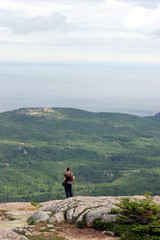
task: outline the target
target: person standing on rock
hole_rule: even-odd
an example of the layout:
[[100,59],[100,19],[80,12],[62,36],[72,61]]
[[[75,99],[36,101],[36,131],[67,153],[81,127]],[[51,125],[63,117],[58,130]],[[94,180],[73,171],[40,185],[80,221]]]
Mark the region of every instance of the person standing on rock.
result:
[[69,167],[68,166],[67,171],[64,175],[64,181],[66,182],[65,187],[66,198],[73,197],[72,188],[72,182],[75,178],[73,173],[71,172]]

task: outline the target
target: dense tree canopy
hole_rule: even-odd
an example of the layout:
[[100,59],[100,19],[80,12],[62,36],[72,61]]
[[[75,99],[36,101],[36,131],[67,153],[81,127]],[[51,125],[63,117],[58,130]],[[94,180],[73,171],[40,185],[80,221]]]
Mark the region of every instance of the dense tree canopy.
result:
[[30,200],[39,202],[51,199],[57,199],[65,197],[63,188],[61,184],[66,167],[70,166],[75,175],[76,179],[74,183],[74,195],[123,195],[144,194],[144,192],[149,191],[156,196],[160,194],[159,184],[160,180],[160,121],[158,117],[154,117],[142,118],[130,115],[117,113],[93,113],[75,109],[65,108],[42,109],[35,108],[31,109],[23,109],[2,113],[0,115],[0,202]]

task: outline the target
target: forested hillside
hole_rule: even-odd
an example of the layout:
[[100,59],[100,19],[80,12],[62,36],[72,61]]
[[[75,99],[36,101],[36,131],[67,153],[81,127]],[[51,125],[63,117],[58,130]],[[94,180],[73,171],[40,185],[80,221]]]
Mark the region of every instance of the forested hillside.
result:
[[160,190],[159,186],[160,178],[160,113],[154,117],[142,118],[130,115],[117,113],[93,113],[75,109],[65,108],[36,108],[32,109],[23,109],[2,113],[0,115],[0,202],[17,201],[35,201],[40,202],[52,199],[59,199],[65,197],[64,190],[61,185],[66,167],[70,166],[75,175],[74,190],[74,195],[88,195],[92,196],[109,195],[124,195],[143,194],[147,191],[151,191],[153,195],[160,195]]

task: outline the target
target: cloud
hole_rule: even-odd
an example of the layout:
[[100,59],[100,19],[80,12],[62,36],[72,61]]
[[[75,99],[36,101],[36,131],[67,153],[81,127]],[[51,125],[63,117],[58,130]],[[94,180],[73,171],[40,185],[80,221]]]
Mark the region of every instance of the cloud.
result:
[[60,32],[64,33],[68,31],[69,30],[69,26],[66,21],[66,17],[63,15],[59,13],[55,13],[48,17],[42,16],[38,16],[31,18],[25,18],[19,17],[9,18],[1,20],[1,26],[3,27],[10,28],[13,32],[15,34],[29,34],[35,32],[40,32],[49,31]]
[[154,36],[155,32],[160,31],[160,24],[159,26],[160,18],[160,5],[158,8],[154,9],[149,9],[142,7],[141,7],[135,6],[137,7],[133,7],[128,14],[128,19],[127,17],[126,25],[130,31],[134,31],[144,33],[147,35]]
[[[12,6],[12,0],[1,0],[3,4],[0,7],[0,20],[1,46],[3,52],[6,58],[18,59],[22,58],[36,61],[44,58],[49,61],[55,60],[62,61],[67,59],[74,60],[94,60],[98,61],[115,60],[120,59],[125,61],[148,61],[157,62],[159,58],[160,46],[159,47],[160,31],[160,5],[155,8],[144,7],[143,5],[147,6],[148,0],[75,0],[45,0],[47,1],[39,0],[14,0],[14,9]],[[148,53],[148,60],[146,60],[146,53]],[[156,7],[157,1],[153,1]],[[7,41],[9,44],[1,44]],[[0,57],[2,58],[2,53]]]
[[118,1],[125,2],[130,3],[130,2],[135,4],[141,6],[148,8],[156,8],[160,3],[160,1],[158,0],[120,0]]

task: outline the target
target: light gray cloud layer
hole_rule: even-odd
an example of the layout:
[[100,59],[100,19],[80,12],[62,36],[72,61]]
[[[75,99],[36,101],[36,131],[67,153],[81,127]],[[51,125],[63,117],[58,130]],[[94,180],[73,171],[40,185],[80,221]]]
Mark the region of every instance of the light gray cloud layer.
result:
[[59,13],[54,13],[49,17],[39,16],[31,18],[19,18],[21,17],[15,18],[14,19],[8,18],[6,19],[1,21],[1,26],[10,28],[15,34],[28,34],[34,32],[50,31],[59,32],[65,33],[69,28],[66,22],[66,17],[63,15]]
[[2,44],[0,44],[0,60],[21,61],[22,55],[24,60],[29,61],[61,61],[110,61],[159,62],[160,58],[159,54],[160,52],[160,6],[157,0],[150,1],[148,0],[76,0],[46,0],[45,2],[41,0],[14,0],[14,5],[12,0],[1,0],[0,9],[0,40]]
[[[5,61],[10,63],[21,62],[22,64],[0,67],[1,95],[1,107],[6,101],[13,106],[12,104],[15,100],[19,103],[21,107],[28,106],[28,100],[32,98],[31,104],[32,108],[36,99],[44,104],[45,100],[51,99],[51,107],[55,104],[56,97],[66,103],[65,99],[69,98],[71,102],[75,103],[75,98],[84,99],[100,100],[100,106],[105,104],[103,99],[120,98],[159,99],[159,86],[160,72],[159,67],[152,68],[160,63],[160,0],[44,0],[0,0],[0,59],[1,63]],[[56,63],[63,63],[61,64],[51,65],[44,67],[45,63]],[[28,62],[30,67],[26,67],[24,62]],[[123,62],[124,68],[120,67]],[[134,65],[136,68],[129,68]],[[37,63],[42,63],[38,67]]]
[[156,8],[160,3],[160,1],[158,0],[120,0],[118,1],[130,3],[131,1],[131,3],[135,3],[135,4],[149,8]]

